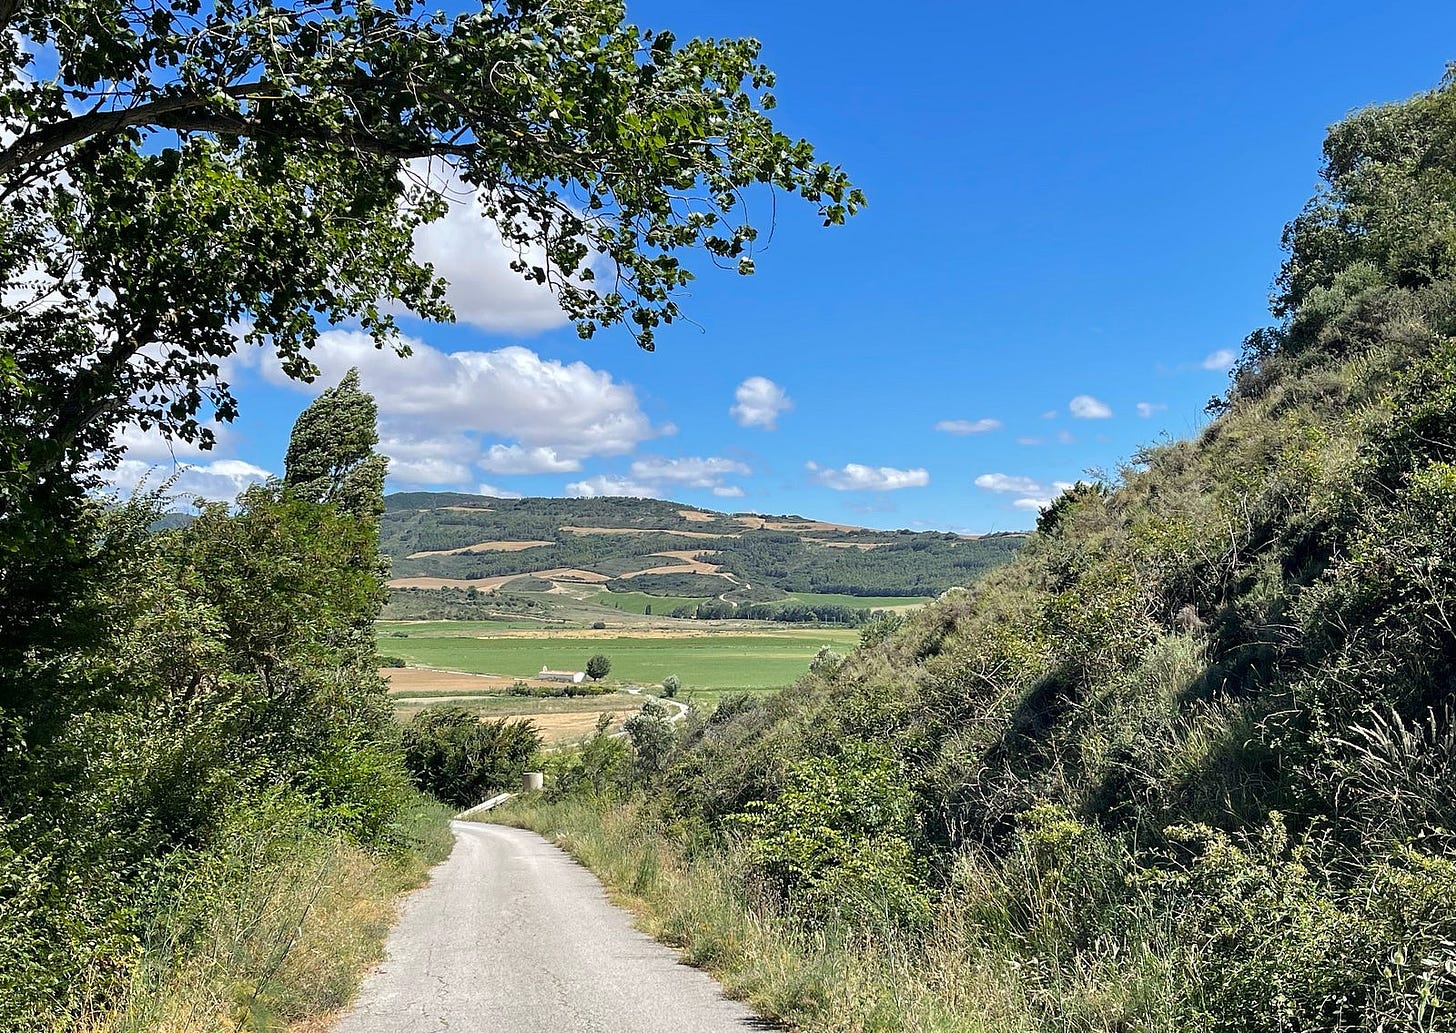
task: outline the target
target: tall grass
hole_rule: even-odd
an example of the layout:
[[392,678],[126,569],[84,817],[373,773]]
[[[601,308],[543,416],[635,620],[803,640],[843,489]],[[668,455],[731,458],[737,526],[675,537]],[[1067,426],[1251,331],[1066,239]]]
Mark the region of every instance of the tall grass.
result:
[[136,951],[128,990],[118,1003],[56,1028],[99,1033],[193,1033],[198,1030],[273,1031],[326,1028],[319,1020],[348,1003],[367,967],[380,958],[399,894],[420,884],[428,868],[448,854],[452,840],[445,808],[420,797],[404,815],[398,851],[371,852],[345,839],[307,831],[278,814],[237,824],[228,850],[201,858],[170,887],[179,903],[157,919]]
[[550,802],[538,799],[519,800],[491,814],[492,821],[540,831],[597,874],[614,900],[632,910],[642,931],[679,949],[686,961],[711,972],[731,995],[763,1013],[811,1033],[1024,1033],[1035,1030],[1173,1029],[1173,961],[1159,957],[1148,943],[1131,950],[1113,941],[1099,963],[1094,952],[1082,952],[1073,965],[1056,969],[1047,958],[1030,962],[1009,937],[1000,943],[986,933],[997,925],[987,906],[1024,895],[996,882],[1004,873],[964,872],[960,893],[946,894],[929,928],[918,932],[886,930],[859,932],[799,925],[768,899],[755,899],[745,856],[731,848],[688,849],[654,826],[642,804],[610,805],[579,797]]

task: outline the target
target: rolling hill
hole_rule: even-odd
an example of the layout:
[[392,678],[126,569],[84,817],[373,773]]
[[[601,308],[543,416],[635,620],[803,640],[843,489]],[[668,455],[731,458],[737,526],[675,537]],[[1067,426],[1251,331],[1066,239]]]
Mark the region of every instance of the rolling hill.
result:
[[726,514],[658,500],[627,498],[566,499],[556,498],[505,499],[456,493],[400,493],[387,497],[380,546],[390,562],[391,616],[426,615],[446,603],[472,617],[495,613],[541,616],[555,602],[573,602],[634,612],[683,615],[767,617],[769,607],[780,620],[785,608],[800,607],[820,615],[831,608],[850,609],[920,602],[971,580],[1010,559],[1025,538],[1020,534],[969,536],[945,532],[884,531],[818,521],[796,515]]

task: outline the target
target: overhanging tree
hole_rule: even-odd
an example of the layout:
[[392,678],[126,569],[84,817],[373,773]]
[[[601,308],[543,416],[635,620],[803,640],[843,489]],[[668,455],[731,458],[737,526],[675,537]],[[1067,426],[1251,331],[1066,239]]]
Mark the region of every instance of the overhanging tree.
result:
[[864,202],[842,171],[774,128],[772,81],[755,40],[678,40],[628,24],[619,0],[505,0],[450,18],[413,2],[218,0],[0,0],[0,276],[0,628],[0,667],[56,638],[73,607],[86,547],[82,502],[98,471],[118,456],[117,430],[132,424],[175,440],[211,445],[210,420],[236,416],[226,363],[240,349],[271,348],[290,377],[312,377],[308,353],[326,324],[354,322],[384,347],[395,341],[393,311],[448,320],[443,283],[411,254],[414,231],[446,209],[442,162],[457,183],[476,191],[523,277],[550,287],[583,336],[621,321],[650,349],[655,328],[678,315],[676,296],[692,277],[679,256],[693,250],[750,273],[757,231],[745,213],[744,191],[760,183],[812,202],[827,225],[841,222]]

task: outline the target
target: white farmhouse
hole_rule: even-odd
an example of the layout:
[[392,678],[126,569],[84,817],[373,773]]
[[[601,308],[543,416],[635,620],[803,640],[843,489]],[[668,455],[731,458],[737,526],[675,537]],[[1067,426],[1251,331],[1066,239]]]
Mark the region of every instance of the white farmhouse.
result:
[[586,677],[585,672],[581,671],[572,672],[568,671],[558,671],[548,670],[544,665],[536,677],[542,681],[576,684],[582,683]]

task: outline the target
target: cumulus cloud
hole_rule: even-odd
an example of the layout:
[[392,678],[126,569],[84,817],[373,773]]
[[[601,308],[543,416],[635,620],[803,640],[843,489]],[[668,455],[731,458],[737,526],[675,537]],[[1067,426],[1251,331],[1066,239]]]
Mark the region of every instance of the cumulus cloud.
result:
[[1143,418],[1152,418],[1156,413],[1167,409],[1166,403],[1137,402],[1136,407],[1138,415]]
[[926,486],[931,482],[928,471],[922,468],[900,469],[889,467],[874,467],[850,462],[840,469],[823,468],[811,461],[805,464],[817,483],[838,491],[887,491]]
[[176,476],[168,492],[172,496],[199,497],[210,500],[230,501],[251,484],[262,482],[273,476],[269,471],[240,460],[224,459],[204,464],[158,465],[138,459],[127,458],[107,477],[121,495],[126,495],[144,483],[149,487],[159,487],[170,477]]
[[476,494],[501,499],[519,499],[524,497],[522,493],[502,488],[486,483],[480,483],[476,490]]
[[736,404],[730,408],[730,413],[741,426],[748,427],[757,426],[767,430],[776,430],[778,416],[794,408],[792,400],[781,386],[763,376],[752,376],[743,381],[735,391]]
[[934,427],[936,431],[957,435],[970,435],[984,433],[996,430],[1002,427],[1001,421],[990,418],[983,418],[972,421],[964,420],[943,420],[936,423]]
[[1068,405],[1068,409],[1075,418],[1084,419],[1106,419],[1112,416],[1113,412],[1108,405],[1092,396],[1084,394],[1074,397]]
[[631,476],[642,482],[668,482],[696,488],[716,489],[722,486],[725,477],[734,475],[745,476],[753,472],[746,464],[722,457],[693,457],[669,458],[650,456],[634,461],[631,465]]
[[[494,224],[485,217],[478,193],[456,179],[449,164],[420,162],[411,163],[411,171],[444,191],[452,202],[444,217],[415,231],[413,254],[417,261],[428,263],[449,283],[446,298],[460,321],[497,333],[535,333],[563,325],[568,322],[551,290],[511,270],[509,264],[519,256],[503,242]],[[546,266],[544,252],[534,247],[521,256],[532,266]]]
[[742,487],[735,485],[721,485],[713,487],[712,492],[715,496],[722,498],[744,498],[745,492]]
[[528,448],[518,445],[505,445],[497,444],[491,446],[484,456],[480,459],[478,465],[487,471],[500,474],[526,474],[576,472],[581,469],[581,460],[560,456],[554,448],[543,446]]
[[1049,505],[1054,498],[1073,485],[1064,481],[1053,481],[1049,485],[1031,477],[998,473],[989,473],[978,476],[975,481],[976,486],[988,491],[1020,496],[1010,503],[1016,508],[1031,511],[1039,511]]
[[[185,457],[197,457],[209,455],[196,445],[179,440],[170,440],[155,429],[144,430],[134,425],[127,425],[116,434],[115,443],[125,450],[126,458],[147,461],[169,461]],[[214,452],[227,446],[230,433],[225,426],[213,424],[214,440]]]
[[600,497],[634,497],[651,498],[656,496],[658,490],[653,486],[633,481],[629,478],[613,475],[598,475],[584,480],[568,483],[565,487],[565,494],[571,497],[593,498]]
[[[580,361],[571,363],[546,359],[526,347],[512,346],[494,350],[445,353],[417,340],[406,340],[413,353],[407,359],[377,348],[365,333],[335,330],[324,333],[311,356],[322,372],[314,390],[336,382],[351,366],[360,368],[362,387],[375,395],[380,411],[381,451],[393,459],[391,475],[395,481],[416,485],[468,484],[474,464],[493,474],[578,471],[584,458],[628,454],[642,442],[667,431],[653,426],[641,408],[633,388]],[[262,374],[273,383],[304,387],[286,378],[275,358],[263,361]],[[483,439],[507,439],[490,447]]]
[[1223,348],[1215,351],[1205,357],[1201,364],[1203,369],[1214,371],[1226,371],[1232,368],[1238,357],[1232,349]]

